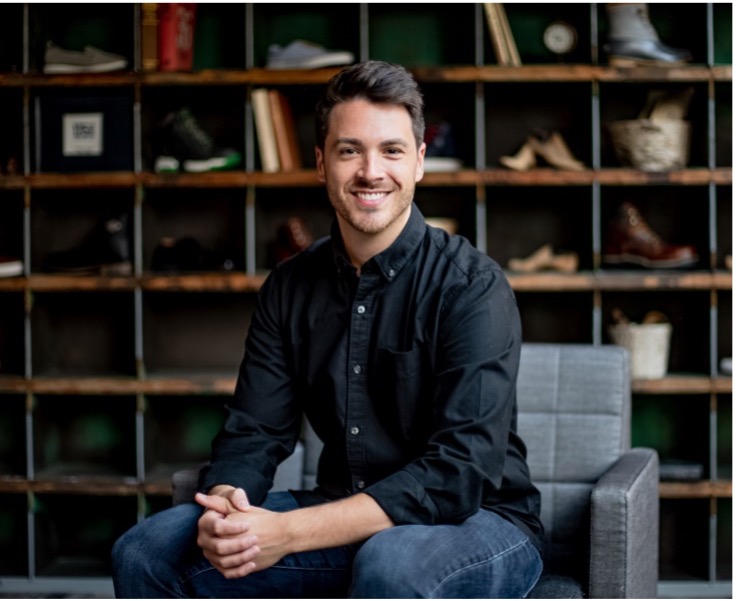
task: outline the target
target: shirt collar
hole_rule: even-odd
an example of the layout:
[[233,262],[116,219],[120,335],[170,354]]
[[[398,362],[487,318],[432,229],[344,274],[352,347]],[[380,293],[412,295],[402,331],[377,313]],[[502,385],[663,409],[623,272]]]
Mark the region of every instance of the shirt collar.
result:
[[[426,232],[426,225],[424,217],[416,204],[412,204],[409,220],[396,240],[385,250],[372,258],[364,265],[363,270],[370,269],[374,264],[387,280],[392,280],[406,264],[419,245]],[[346,270],[354,271],[346,252],[337,220],[333,221],[331,233],[333,253],[338,272],[342,272]]]

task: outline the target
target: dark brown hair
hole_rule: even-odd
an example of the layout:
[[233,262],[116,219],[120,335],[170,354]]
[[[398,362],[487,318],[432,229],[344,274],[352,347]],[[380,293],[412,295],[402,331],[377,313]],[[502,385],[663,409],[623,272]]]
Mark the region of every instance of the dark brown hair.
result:
[[318,146],[323,150],[328,131],[329,117],[332,109],[338,104],[357,99],[364,99],[374,103],[404,106],[409,114],[412,124],[413,133],[418,147],[423,142],[425,125],[424,120],[424,106],[422,94],[416,81],[410,73],[402,66],[380,61],[368,61],[347,67],[331,78],[323,95],[316,106],[316,130]]

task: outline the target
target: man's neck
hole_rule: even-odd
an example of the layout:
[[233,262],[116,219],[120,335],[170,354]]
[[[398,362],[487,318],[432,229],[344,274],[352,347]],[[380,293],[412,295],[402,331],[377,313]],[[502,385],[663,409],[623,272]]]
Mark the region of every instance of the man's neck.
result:
[[411,213],[410,209],[396,221],[387,229],[381,232],[374,234],[367,233],[356,230],[348,224],[338,215],[338,221],[345,250],[352,265],[355,266],[359,276],[362,266],[368,261],[388,248],[399,236],[408,222]]

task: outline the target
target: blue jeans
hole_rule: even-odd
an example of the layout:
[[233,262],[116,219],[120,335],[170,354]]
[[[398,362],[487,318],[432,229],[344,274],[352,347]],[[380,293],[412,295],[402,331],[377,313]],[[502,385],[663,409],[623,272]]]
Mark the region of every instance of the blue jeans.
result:
[[[382,532],[360,544],[289,555],[270,568],[239,579],[227,580],[204,558],[196,544],[197,522],[203,509],[195,504],[185,504],[157,513],[129,530],[116,543],[113,550],[113,579],[117,598],[187,598],[194,597],[241,598],[524,598],[534,586],[542,570],[542,562],[536,548],[518,528],[490,511],[482,510],[459,525],[398,526]],[[291,492],[270,493],[263,507],[275,511],[286,511],[298,508],[299,504]]]

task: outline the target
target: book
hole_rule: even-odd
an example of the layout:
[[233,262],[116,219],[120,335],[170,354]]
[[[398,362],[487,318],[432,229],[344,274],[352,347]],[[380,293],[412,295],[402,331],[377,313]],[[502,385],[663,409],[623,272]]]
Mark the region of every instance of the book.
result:
[[502,66],[508,66],[510,59],[504,38],[504,34],[499,15],[496,3],[484,3],[484,9],[491,39],[498,64]]
[[520,66],[521,62],[517,47],[513,36],[503,4],[499,3],[484,3],[484,9],[492,43],[499,66]]
[[504,6],[501,2],[496,5],[507,50],[509,55],[510,65],[513,66],[521,66],[521,62],[517,47],[512,33],[510,27]]
[[158,5],[155,3],[141,3],[141,65],[143,71],[157,71],[159,62],[158,51]]
[[288,100],[284,94],[277,90],[272,89],[268,91],[270,108],[279,160],[281,170],[286,171],[301,169],[302,164],[293,115]]
[[193,66],[194,44],[194,36],[196,21],[196,3],[160,3],[157,10],[158,24],[158,67],[160,71],[191,71]]
[[267,173],[271,173],[279,171],[280,167],[276,138],[273,120],[271,112],[268,89],[264,88],[256,88],[251,93],[252,104],[258,145],[261,159],[262,170]]

